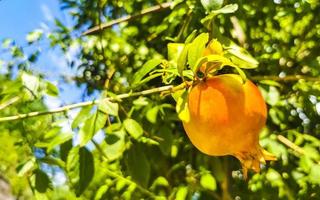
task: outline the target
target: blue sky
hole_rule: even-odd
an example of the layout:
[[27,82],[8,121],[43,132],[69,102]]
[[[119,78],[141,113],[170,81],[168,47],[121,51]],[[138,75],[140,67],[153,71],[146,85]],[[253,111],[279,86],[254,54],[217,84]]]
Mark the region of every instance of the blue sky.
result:
[[48,23],[52,20],[54,16],[62,16],[62,13],[59,8],[58,0],[0,0],[0,38],[4,38],[9,37],[15,39],[18,43],[25,42],[25,35],[29,32],[36,28],[41,27],[41,23]]
[[[0,0],[0,41],[6,38],[11,38],[19,45],[23,46],[27,45],[26,36],[30,31],[37,29],[43,29],[45,34],[47,32],[54,26],[54,18],[57,18],[67,25],[71,25],[72,21],[68,14],[60,10],[58,0]],[[79,88],[73,83],[64,84],[60,78],[59,80],[60,75],[67,75],[72,76],[76,73],[76,69],[72,69],[68,67],[66,61],[58,49],[50,49],[46,46],[48,43],[40,46],[42,52],[40,58],[36,64],[31,67],[34,71],[44,74],[48,80],[59,86],[60,92],[60,99],[51,99],[47,102],[49,107],[56,107],[65,104],[82,101],[82,95],[85,87]],[[72,57],[75,52],[76,48],[70,49],[70,57]],[[28,51],[39,47],[28,47],[24,49],[28,54]],[[1,59],[6,55],[0,55]]]
[[[50,31],[50,28],[54,27],[54,19],[57,18],[63,22],[67,26],[72,23],[72,19],[68,15],[68,14],[60,10],[58,0],[0,0],[0,44],[3,39],[8,38],[13,39],[18,45],[27,46],[26,35],[30,32],[36,29],[42,29],[45,33]],[[42,48],[41,56],[35,65],[30,67],[35,71],[44,74],[46,78],[55,84],[59,87],[60,94],[59,98],[51,97],[46,97],[45,102],[49,108],[56,108],[66,104],[69,104],[97,98],[98,92],[90,96],[83,99],[83,93],[85,89],[84,84],[81,88],[77,87],[75,83],[65,83],[60,76],[65,75],[74,76],[78,70],[72,69],[66,64],[65,56],[57,48],[53,49],[48,48],[48,44],[44,43],[44,45],[40,45],[41,50]],[[62,123],[61,125],[65,131],[70,131],[70,122],[75,117],[79,110],[80,109],[70,110],[68,114],[70,118]],[[62,173],[58,173],[54,179],[55,184],[61,184],[66,180]],[[74,47],[69,49],[68,56],[72,58],[78,47]],[[95,138],[98,142],[103,139],[103,134],[96,134]],[[23,50],[27,53],[31,50],[38,47],[28,47]],[[6,55],[0,55],[0,59],[6,59]],[[89,142],[88,146],[91,150],[94,146]]]

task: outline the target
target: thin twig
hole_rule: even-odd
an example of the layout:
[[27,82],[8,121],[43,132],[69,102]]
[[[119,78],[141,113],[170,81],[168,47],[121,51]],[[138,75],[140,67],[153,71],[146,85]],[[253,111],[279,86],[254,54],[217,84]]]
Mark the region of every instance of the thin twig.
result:
[[112,26],[117,24],[135,19],[143,16],[147,14],[158,12],[168,8],[174,3],[172,2],[168,2],[148,8],[143,10],[139,13],[134,15],[125,16],[111,21],[94,27],[89,29],[82,34],[82,35],[86,35],[93,34],[105,29],[112,27]]
[[[169,86],[164,86],[156,88],[146,90],[138,92],[127,93],[118,95],[114,97],[109,97],[99,100],[89,101],[72,104],[57,108],[46,111],[37,111],[28,113],[5,117],[0,118],[0,122],[12,121],[20,119],[28,118],[32,117],[45,115],[63,112],[73,109],[87,106],[99,104],[101,102],[106,100],[111,101],[116,101],[120,99],[123,99],[136,96],[140,96],[163,92],[168,91],[174,91],[178,90],[175,88],[182,89],[180,84],[179,85],[175,87],[171,85],[167,85]],[[182,85],[185,85],[185,87],[187,86],[183,83]]]
[[300,147],[295,144],[285,137],[281,135],[278,135],[277,138],[278,140],[287,146],[292,149],[296,152],[302,155],[306,154],[305,153],[305,151]]
[[20,99],[20,97],[16,97],[18,96],[14,97],[5,102],[1,104],[0,105],[0,110],[1,110],[7,107],[16,102]]
[[254,76],[250,77],[250,79],[258,81],[263,80],[268,80],[279,81],[286,82],[302,80],[311,81],[316,81],[314,82],[320,81],[320,77],[316,77],[300,75],[289,75],[284,77],[274,76],[270,76],[264,75],[266,76]]

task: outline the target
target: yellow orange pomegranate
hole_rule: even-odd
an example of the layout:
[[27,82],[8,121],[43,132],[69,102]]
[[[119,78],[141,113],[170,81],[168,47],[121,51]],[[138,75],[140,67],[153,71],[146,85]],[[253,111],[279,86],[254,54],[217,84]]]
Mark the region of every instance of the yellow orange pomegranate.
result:
[[190,120],[183,123],[184,128],[192,143],[202,152],[209,155],[216,156],[232,155],[239,159],[243,168],[243,173],[246,178],[247,169],[252,169],[256,172],[260,172],[260,162],[264,163],[267,160],[275,160],[275,157],[259,146],[259,134],[266,122],[267,110],[265,102],[258,89],[252,82],[248,80],[244,83],[239,75],[233,74],[225,74],[211,77],[201,81],[192,88],[188,97],[188,105],[190,116]]

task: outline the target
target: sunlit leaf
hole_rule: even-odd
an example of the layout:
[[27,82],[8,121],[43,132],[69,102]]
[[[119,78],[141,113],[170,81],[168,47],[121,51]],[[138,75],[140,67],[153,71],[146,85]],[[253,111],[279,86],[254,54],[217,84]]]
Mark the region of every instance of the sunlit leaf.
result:
[[57,136],[52,139],[52,140],[49,144],[47,148],[48,148],[47,151],[49,152],[54,148],[59,145],[69,140],[73,137],[73,133],[71,132],[63,132],[65,133],[61,133]]
[[221,8],[222,4],[223,4],[223,0],[201,0],[201,3],[204,8],[208,11],[215,10]]
[[211,174],[207,173],[206,173],[202,175],[200,179],[200,183],[203,188],[214,191],[215,190],[217,189],[217,184],[215,179]]
[[168,60],[171,61],[177,62],[178,59],[181,53],[184,48],[185,45],[182,43],[168,43]]
[[143,135],[143,130],[139,123],[133,119],[131,119],[127,118],[129,119],[125,119],[123,123],[124,127],[129,134],[134,138],[136,139]]
[[105,126],[107,119],[107,115],[99,111],[97,111],[87,119],[82,127],[80,128],[79,135],[80,146],[82,146],[86,145],[88,141],[90,141],[97,132]]
[[118,114],[119,107],[118,103],[110,102],[109,100],[105,99],[101,100],[100,101],[100,102],[98,106],[98,109],[105,113],[110,115],[117,116]]
[[77,115],[73,121],[71,126],[72,128],[73,129],[77,128],[79,124],[83,122],[90,116],[90,112],[92,108],[92,106],[85,106],[87,107],[82,107],[80,111]]
[[159,65],[162,61],[162,59],[153,59],[148,61],[138,70],[140,71],[138,71],[134,74],[133,79],[132,85],[137,85],[145,75],[146,75],[152,70]]
[[179,200],[183,200],[187,199],[188,192],[188,188],[185,186],[180,186],[177,191],[176,196],[176,198],[174,199]]
[[182,90],[184,91],[177,91],[176,93],[178,97],[177,100],[176,107],[176,111],[180,120],[187,122],[190,120],[190,115],[188,105],[188,91],[186,90]]
[[190,44],[186,44],[183,48],[177,60],[177,64],[178,74],[179,72],[180,76],[182,76],[182,72],[186,67],[187,63],[188,51],[190,47]]
[[40,30],[35,30],[33,31],[28,34],[27,33],[26,39],[28,42],[30,44],[36,41],[40,40],[43,34],[43,31],[39,29]]
[[22,73],[21,76],[22,81],[23,85],[35,94],[37,94],[39,86],[40,86],[40,81],[39,77],[37,77],[27,73]]
[[36,162],[35,164],[35,159],[33,158],[31,159],[26,162],[22,164],[17,167],[18,176],[24,176],[32,170],[33,170],[33,167],[34,169]]
[[209,38],[209,34],[207,33],[202,33],[194,39],[192,43],[190,43],[190,46],[188,50],[188,62],[191,68],[193,69],[198,59],[202,56],[207,43]]
[[148,110],[146,114],[146,119],[147,117],[148,121],[154,124],[157,122],[157,117],[159,109],[159,108],[158,106],[154,106],[154,107]]
[[48,80],[46,83],[46,93],[49,95],[53,96],[57,96],[59,95],[59,91],[57,87],[58,86],[56,86],[50,82]]

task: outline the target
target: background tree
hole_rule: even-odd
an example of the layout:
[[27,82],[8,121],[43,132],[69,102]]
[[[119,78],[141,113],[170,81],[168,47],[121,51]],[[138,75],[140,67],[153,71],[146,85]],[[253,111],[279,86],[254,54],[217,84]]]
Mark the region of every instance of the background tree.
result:
[[[67,80],[73,80],[79,84],[86,84],[88,94],[98,91],[101,97],[99,101],[88,102],[67,106],[49,111],[42,99],[49,95],[57,97],[58,91],[55,85],[45,80],[42,75],[36,74],[28,67],[41,55],[38,51],[25,55],[23,48],[9,40],[3,40],[2,49],[11,53],[13,59],[1,65],[8,70],[1,74],[0,99],[0,149],[1,153],[0,174],[10,183],[14,196],[22,198],[57,199],[161,199],[316,199],[320,197],[320,177],[319,102],[319,45],[319,3],[315,1],[256,1],[248,3],[241,1],[213,1],[178,0],[168,3],[160,0],[156,1],[60,0],[61,8],[73,16],[74,24],[69,28],[56,18],[54,29],[47,36],[38,31],[31,32],[27,37],[30,46],[42,41],[50,41],[50,48],[60,48],[67,55],[70,48],[78,48],[77,56],[69,61],[70,67],[77,68],[80,75],[76,77],[63,77]],[[161,92],[169,91],[193,75],[180,57],[179,51],[202,33],[208,33],[210,39],[217,38],[233,61],[239,68],[252,68],[245,71],[247,78],[254,80],[265,97],[269,109],[267,127],[262,131],[260,142],[266,149],[276,155],[278,160],[263,168],[261,174],[249,174],[249,181],[243,181],[239,163],[233,157],[210,157],[199,152],[188,140],[175,110],[176,103],[171,96]],[[57,184],[53,178],[57,173],[63,173],[67,180],[64,184]],[[69,119],[68,111],[76,107],[81,109],[74,119]],[[229,67],[223,69],[218,73],[235,72]],[[97,140],[92,137],[98,134],[104,138]],[[68,131],[62,127],[68,124]],[[197,49],[196,44],[189,48]]]

